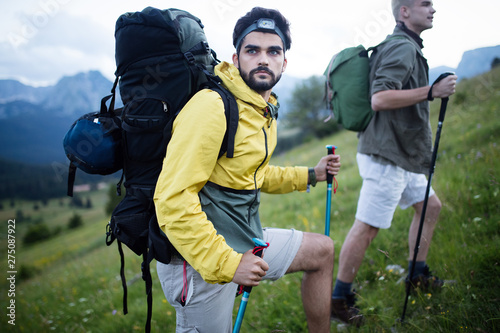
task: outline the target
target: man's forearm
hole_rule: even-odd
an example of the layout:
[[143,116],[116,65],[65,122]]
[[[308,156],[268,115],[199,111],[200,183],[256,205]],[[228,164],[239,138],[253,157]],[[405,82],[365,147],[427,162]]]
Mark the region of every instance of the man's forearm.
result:
[[398,109],[414,105],[423,101],[427,100],[428,94],[430,87],[428,86],[418,88],[406,90],[390,90],[380,91],[372,95],[371,100],[371,105],[373,110],[376,111],[391,110]]

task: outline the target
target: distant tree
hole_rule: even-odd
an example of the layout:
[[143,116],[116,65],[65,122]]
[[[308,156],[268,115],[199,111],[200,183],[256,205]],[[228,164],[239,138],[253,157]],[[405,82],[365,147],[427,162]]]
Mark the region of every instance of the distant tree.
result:
[[83,208],[83,201],[80,197],[76,196],[72,197],[70,205],[70,206],[79,208]]
[[25,264],[21,264],[20,266],[19,273],[19,280],[22,281],[29,279],[39,274],[40,273],[40,269],[39,269],[34,266]]
[[86,207],[87,209],[91,209],[92,207],[92,203],[90,197],[87,198]]
[[29,221],[31,220],[30,216],[26,216],[21,209],[17,209],[15,217],[16,221],[21,222]]
[[292,97],[291,110],[285,115],[285,126],[289,128],[300,128],[303,135],[320,138],[330,135],[339,129],[338,125],[333,119],[327,122],[323,122],[328,116],[328,112],[326,109],[324,99],[324,79],[319,76],[312,76],[296,86],[293,92]]
[[75,213],[70,219],[68,223],[68,228],[71,229],[75,229],[83,225],[83,221],[81,216]]
[[62,226],[56,226],[52,231],[51,233],[53,235],[51,236],[55,236],[61,233],[63,230]]
[[497,66],[500,65],[500,59],[499,57],[495,57],[492,62],[491,65],[491,67],[492,69]]
[[23,238],[23,242],[26,244],[32,244],[40,241],[45,240],[51,237],[51,233],[47,225],[43,222],[39,222],[32,224],[29,226],[27,231]]

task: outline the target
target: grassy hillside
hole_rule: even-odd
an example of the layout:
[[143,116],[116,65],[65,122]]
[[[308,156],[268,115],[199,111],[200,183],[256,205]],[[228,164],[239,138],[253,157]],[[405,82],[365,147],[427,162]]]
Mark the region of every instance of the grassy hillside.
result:
[[[399,265],[406,269],[407,252],[407,232],[412,214],[412,209],[396,211],[392,229],[381,231],[370,247],[356,280],[356,288],[360,294],[359,304],[368,322],[359,332],[500,332],[500,277],[500,210],[499,206],[500,174],[500,67],[496,70],[476,78],[460,82],[457,93],[451,98],[443,128],[438,159],[432,184],[443,203],[443,208],[428,259],[430,266],[439,277],[457,282],[434,294],[418,294],[410,298],[404,327],[395,322],[401,315],[404,299],[404,285],[400,282],[407,272],[398,275],[397,270],[387,270],[388,265]],[[29,223],[16,219],[16,269],[15,298],[8,296],[10,286],[4,276],[1,281],[0,307],[5,311],[12,298],[16,301],[16,326],[9,325],[4,311],[0,321],[0,331],[5,332],[138,332],[143,330],[146,313],[144,285],[139,275],[140,259],[126,250],[126,273],[129,280],[129,315],[121,314],[122,291],[119,276],[119,255],[115,244],[109,248],[104,245],[104,234],[107,218],[103,212],[107,191],[92,193],[93,210],[73,209],[55,200],[34,212],[32,203],[19,203],[12,209],[6,201],[0,215],[5,227],[1,232],[0,250],[6,263],[8,246],[8,222],[20,208],[25,216],[38,216],[51,226],[64,226],[75,212],[83,216],[84,226],[74,231],[65,230],[56,237],[31,246],[23,245],[21,239]],[[273,159],[276,165],[312,165],[326,152],[325,144],[334,144],[342,158],[342,169],[338,179],[339,189],[332,199],[331,237],[335,240],[336,261],[345,237],[353,221],[361,181],[355,160],[357,139],[355,133],[346,131],[323,140],[311,142]],[[243,324],[242,332],[306,332],[306,323],[300,299],[300,274],[294,274],[275,282],[266,282],[253,290]],[[265,226],[290,227],[323,234],[326,199],[326,185],[321,183],[309,193],[295,193],[279,196],[263,195],[261,218]],[[153,332],[175,332],[175,313],[165,300],[159,285],[155,279],[154,295]],[[333,322],[332,332],[359,331]],[[439,100],[432,103],[432,124],[435,131]],[[32,274],[31,278],[19,279],[21,267]],[[10,270],[3,264],[4,272]]]

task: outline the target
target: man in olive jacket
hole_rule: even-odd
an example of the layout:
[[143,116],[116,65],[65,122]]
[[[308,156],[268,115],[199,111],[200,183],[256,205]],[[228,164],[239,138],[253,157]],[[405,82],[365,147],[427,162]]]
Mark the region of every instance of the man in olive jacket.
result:
[[[288,64],[284,52],[290,48],[290,35],[288,22],[278,11],[255,8],[237,22],[233,36],[233,43],[236,49],[232,64],[224,62],[215,67],[215,73],[222,79],[223,85],[235,96],[239,110],[239,122],[235,140],[234,158],[218,157],[226,127],[223,103],[219,94],[207,89],[200,91],[187,103],[174,122],[173,133],[158,181],[154,198],[159,225],[179,253],[170,265],[158,264],[158,274],[167,300],[177,311],[177,332],[231,332],[232,313],[237,285],[257,286],[262,279],[277,279],[288,273],[303,271],[303,303],[310,332],[330,332],[330,298],[332,283],[334,248],[332,240],[324,235],[297,231],[262,227],[259,217],[260,193],[283,193],[306,190],[308,186],[326,180],[327,173],[336,175],[340,167],[339,155],[324,156],[314,168],[271,166],[269,162],[277,142],[277,98],[271,91]],[[258,237],[269,243],[262,259],[252,254],[252,237]]]
[[[370,68],[371,104],[375,114],[365,131],[360,133],[358,147],[357,160],[360,174],[363,179],[354,223],[343,244],[339,258],[339,268],[332,299],[332,316],[351,324],[362,325],[363,317],[355,306],[352,285],[370,243],[376,236],[379,230],[389,228],[397,205],[404,209],[412,205],[415,211],[409,233],[409,258],[413,258],[413,253],[427,185],[426,174],[429,170],[432,153],[432,136],[429,118],[429,99],[447,97],[454,93],[457,77],[452,74],[438,83],[430,90],[428,79],[428,66],[422,52],[423,45],[420,35],[423,31],[432,28],[433,18],[435,12],[432,1],[424,0],[392,0],[392,6],[397,25],[390,40],[380,46],[370,59]],[[414,275],[408,283],[413,287],[436,288],[443,286],[443,280],[433,276],[425,262],[441,206],[441,201],[431,189]]]

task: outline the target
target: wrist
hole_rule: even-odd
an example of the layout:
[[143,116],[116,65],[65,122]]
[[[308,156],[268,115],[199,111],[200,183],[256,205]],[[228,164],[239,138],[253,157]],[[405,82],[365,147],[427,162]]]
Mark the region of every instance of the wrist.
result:
[[428,91],[427,98],[428,101],[433,101],[434,99],[432,89],[433,89],[433,85],[431,85]]
[[316,187],[317,181],[316,174],[314,168],[309,168],[308,171],[308,184],[314,187],[315,185]]

